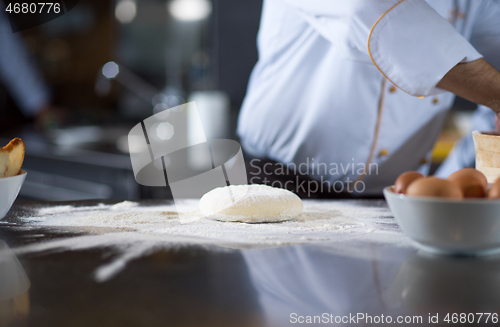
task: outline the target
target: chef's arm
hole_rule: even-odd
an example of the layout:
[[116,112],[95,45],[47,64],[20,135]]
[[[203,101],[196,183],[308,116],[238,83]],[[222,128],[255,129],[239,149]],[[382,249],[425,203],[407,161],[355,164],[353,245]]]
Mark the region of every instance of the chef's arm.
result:
[[488,107],[498,114],[500,111],[500,72],[481,58],[477,60],[465,63],[458,64],[447,73],[444,77],[437,85],[440,88],[446,90],[471,101]]

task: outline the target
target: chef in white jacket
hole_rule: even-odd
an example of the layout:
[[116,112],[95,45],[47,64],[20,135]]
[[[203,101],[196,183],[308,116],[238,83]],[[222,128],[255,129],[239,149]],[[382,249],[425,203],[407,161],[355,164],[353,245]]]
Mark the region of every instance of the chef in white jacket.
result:
[[[291,167],[291,172],[333,187],[338,192],[367,195],[380,194],[383,187],[392,184],[399,174],[408,170],[428,171],[430,152],[456,94],[482,105],[475,117],[479,125],[494,128],[495,113],[500,112],[500,73],[493,67],[500,68],[500,0],[307,0],[264,0],[258,41],[259,59],[252,73],[238,123],[238,132],[244,150],[257,168],[260,161]],[[261,173],[279,175],[282,171],[261,165],[251,182],[262,183]],[[457,158],[449,169],[457,168]],[[299,187],[291,182],[287,188]]]

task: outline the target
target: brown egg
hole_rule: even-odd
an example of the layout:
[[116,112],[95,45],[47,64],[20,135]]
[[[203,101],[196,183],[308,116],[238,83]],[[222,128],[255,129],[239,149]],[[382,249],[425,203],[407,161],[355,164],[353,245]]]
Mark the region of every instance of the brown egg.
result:
[[412,182],[420,178],[425,178],[422,174],[415,171],[407,171],[409,172],[402,173],[396,180],[394,184],[394,192],[398,193],[402,193],[405,194],[408,187]]
[[434,177],[428,177],[424,178],[418,179],[409,185],[406,193],[407,195],[416,196],[439,197],[458,199],[462,199],[463,195],[462,191],[458,185],[452,182],[438,178]]
[[488,193],[488,198],[491,199],[496,199],[500,198],[500,178],[498,178],[491,186]]
[[457,184],[462,190],[463,194],[465,198],[480,198],[486,196],[487,184],[487,180],[483,173],[473,168],[465,168],[457,171],[451,175],[446,179]]

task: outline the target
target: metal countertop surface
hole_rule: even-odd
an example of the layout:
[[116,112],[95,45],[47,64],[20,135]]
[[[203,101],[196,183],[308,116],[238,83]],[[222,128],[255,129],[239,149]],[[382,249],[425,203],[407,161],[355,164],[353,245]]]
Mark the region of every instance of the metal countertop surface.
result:
[[[21,250],[33,245],[85,235],[92,232],[69,228],[29,225],[18,218],[33,214],[32,208],[52,203],[18,200],[0,226],[0,238],[6,245],[0,255],[0,326],[282,326],[313,325],[324,326],[411,325],[418,326],[454,325],[445,321],[446,315],[455,313],[459,323],[461,314],[473,313],[476,326],[481,313],[490,314],[489,323],[500,313],[500,257],[441,257],[423,253],[412,247],[364,241],[348,240],[333,248],[325,241],[263,249],[231,249],[222,247],[184,244],[169,248],[158,248],[134,259],[119,273],[108,281],[98,282],[93,277],[96,268],[105,264],[117,253],[111,248],[103,245],[89,249],[55,250],[28,252]],[[95,205],[103,201],[80,201],[54,204]],[[382,202],[368,200],[362,205],[380,207]],[[23,278],[29,280],[29,289],[22,288]],[[430,323],[429,319],[437,319],[439,324]],[[486,321],[484,314],[479,322]]]

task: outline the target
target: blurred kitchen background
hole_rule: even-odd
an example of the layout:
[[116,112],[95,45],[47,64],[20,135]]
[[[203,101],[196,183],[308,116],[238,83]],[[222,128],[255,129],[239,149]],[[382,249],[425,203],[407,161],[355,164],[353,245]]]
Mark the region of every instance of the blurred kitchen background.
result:
[[[155,113],[195,99],[199,108],[205,106],[224,118],[225,125],[218,136],[235,139],[236,120],[245,92],[250,72],[257,59],[256,40],[262,4],[262,0],[81,0],[72,10],[57,19],[20,33],[29,52],[40,71],[52,95],[52,105],[62,112],[61,118],[41,126],[32,119],[25,117],[0,80],[0,145],[4,145],[13,137],[22,137],[27,146],[24,168],[29,172],[19,197],[49,200],[172,198],[168,187],[143,187],[135,182],[128,153],[127,134],[134,125]],[[467,129],[470,115],[475,106],[459,98],[434,150],[433,167],[437,167],[457,140]]]

